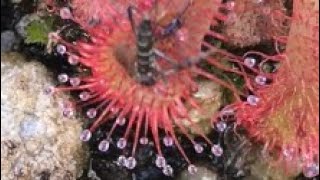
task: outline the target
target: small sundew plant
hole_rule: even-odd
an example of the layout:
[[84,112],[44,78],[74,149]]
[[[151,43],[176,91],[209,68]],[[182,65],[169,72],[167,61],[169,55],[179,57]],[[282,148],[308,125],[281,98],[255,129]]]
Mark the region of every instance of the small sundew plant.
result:
[[[202,137],[206,142],[215,156],[220,156],[224,153],[221,144],[215,144],[205,135],[200,127],[192,121],[188,113],[190,109],[198,109],[201,113],[201,107],[193,96],[198,90],[199,86],[198,82],[201,78],[210,80],[229,90],[234,97],[234,104],[228,106],[220,112],[212,116],[213,127],[223,129],[220,122],[235,114],[239,119],[239,123],[249,124],[250,118],[245,116],[259,112],[264,101],[262,92],[266,92],[275,74],[263,71],[263,66],[270,61],[279,61],[284,59],[284,55],[280,54],[269,56],[259,52],[251,51],[239,56],[223,50],[204,40],[205,35],[223,42],[226,38],[211,28],[233,17],[228,15],[235,5],[233,1],[224,2],[217,0],[121,0],[117,1],[109,0],[74,0],[62,3],[52,0],[48,0],[48,11],[57,14],[64,20],[77,22],[89,36],[89,40],[79,40],[72,42],[65,40],[59,31],[48,34],[50,39],[57,44],[57,52],[68,56],[69,63],[76,66],[86,67],[90,69],[90,74],[86,76],[74,76],[63,73],[58,76],[59,81],[66,84],[57,87],[47,88],[48,93],[68,92],[72,91],[79,92],[79,101],[74,103],[63,103],[63,114],[67,116],[73,115],[75,108],[83,108],[90,107],[86,113],[90,125],[79,135],[82,141],[89,141],[92,135],[101,124],[112,122],[114,126],[107,132],[107,137],[100,143],[98,149],[103,152],[107,152],[111,144],[115,143],[118,149],[123,150],[127,148],[129,143],[133,144],[130,154],[125,153],[118,158],[118,164],[130,169],[135,169],[137,162],[135,158],[137,146],[143,146],[152,142],[157,150],[156,166],[162,169],[163,173],[171,177],[175,172],[164,156],[162,147],[168,147],[175,146],[188,164],[188,169],[191,174],[196,173],[197,169],[186,154],[176,135],[177,130],[186,136],[193,145],[196,153],[203,153],[206,147],[197,142],[190,133],[189,129]],[[231,82],[221,78],[198,64],[203,63],[225,72],[234,74],[243,80],[244,90],[240,90]],[[118,126],[125,126],[126,130],[120,139],[112,140],[112,134]],[[251,118],[253,126],[257,121],[258,115]],[[162,130],[166,135],[161,140],[159,134]],[[262,108],[270,108],[271,102]],[[184,126],[187,121],[190,127]],[[255,128],[247,126],[250,130]],[[279,41],[279,37],[274,38]]]
[[280,67],[273,73],[272,84],[267,85],[264,83],[266,78],[258,75],[256,79],[259,85],[263,87],[255,90],[255,96],[251,96],[249,103],[235,103],[228,107],[235,110],[237,121],[245,127],[249,133],[254,139],[264,143],[266,151],[277,152],[279,163],[287,172],[298,171],[302,170],[305,176],[311,178],[319,175],[319,51],[319,2],[314,0],[308,1],[301,1],[295,0],[293,3],[293,11],[292,18],[278,12],[271,12],[270,16],[286,16],[291,22],[291,26],[289,36],[285,37],[275,37],[278,43],[287,45],[285,52],[279,52],[276,56],[260,55],[266,60],[270,60],[280,63]]

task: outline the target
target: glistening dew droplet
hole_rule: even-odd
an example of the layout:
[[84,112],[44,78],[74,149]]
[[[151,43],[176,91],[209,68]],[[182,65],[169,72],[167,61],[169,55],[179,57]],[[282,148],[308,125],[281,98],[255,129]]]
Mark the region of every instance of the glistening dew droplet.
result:
[[303,169],[303,172],[304,176],[308,178],[312,178],[318,176],[319,174],[319,164],[313,163],[309,163],[311,164],[307,164]]
[[124,138],[120,138],[117,143],[117,147],[120,149],[124,149],[126,147],[127,143],[126,139]]
[[223,155],[223,151],[222,147],[218,144],[216,144],[212,146],[211,151],[215,156],[219,157]]
[[125,165],[126,157],[122,155],[118,157],[117,161],[117,165],[120,166],[124,166]]
[[165,165],[165,168],[164,166],[162,171],[164,175],[168,176],[172,176],[173,174],[173,168],[169,165]]
[[68,82],[69,78],[67,74],[63,73],[61,74],[59,74],[58,77],[58,81],[62,83],[64,83]]
[[247,102],[252,106],[257,106],[260,100],[257,96],[253,95],[249,95],[247,98]]
[[90,97],[91,97],[89,92],[85,91],[83,93],[82,91],[79,95],[79,99],[80,97],[81,101],[88,101],[86,100],[90,99]]
[[202,145],[199,144],[195,144],[194,146],[195,152],[200,154],[201,153],[202,153],[204,149]]
[[246,57],[244,60],[244,64],[249,67],[251,68],[255,66],[257,61],[255,58],[251,57]]
[[63,44],[58,44],[56,48],[56,50],[60,55],[64,55],[66,52],[67,51],[66,46],[62,45]]
[[172,137],[168,136],[166,136],[163,138],[163,142],[166,147],[168,147],[173,146],[174,142]]
[[97,110],[94,108],[90,108],[86,113],[87,117],[91,119],[95,118],[97,114]]
[[79,62],[79,57],[72,55],[71,54],[68,58],[68,61],[70,65],[77,65]]
[[135,158],[134,157],[130,157],[126,159],[125,162],[125,167],[126,167],[131,170],[135,168],[137,164],[137,162]]
[[149,141],[147,137],[141,137],[139,140],[140,144],[142,145],[146,145],[150,142]]
[[126,121],[126,118],[118,118],[117,117],[116,122],[119,126],[121,126],[125,125]]
[[62,7],[64,8],[61,8],[59,14],[62,19],[71,19],[72,17],[72,15],[70,9],[66,7]]
[[89,129],[85,129],[85,131],[84,129],[80,135],[80,140],[84,142],[85,142],[89,141],[92,136],[92,134],[90,130]]
[[155,163],[158,168],[162,168],[166,166],[166,161],[164,157],[159,155],[158,155],[156,159]]
[[80,78],[76,77],[72,78],[70,78],[70,82],[71,86],[75,87],[80,85],[81,81]]
[[220,121],[216,123],[216,127],[219,132],[224,132],[227,127],[227,123],[222,121]]
[[255,81],[258,85],[262,85],[260,86],[266,85],[267,81],[267,78],[265,76],[259,75],[257,77],[256,75]]
[[110,142],[107,140],[102,140],[99,144],[98,149],[103,152],[104,152],[108,151],[110,146]]

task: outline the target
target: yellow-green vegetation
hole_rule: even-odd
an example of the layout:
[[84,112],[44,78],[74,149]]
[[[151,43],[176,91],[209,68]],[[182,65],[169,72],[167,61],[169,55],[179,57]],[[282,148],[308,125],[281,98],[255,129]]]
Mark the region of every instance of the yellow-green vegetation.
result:
[[36,43],[47,44],[48,40],[48,36],[49,32],[53,31],[54,23],[54,19],[51,17],[45,17],[39,20],[36,20],[32,22],[28,25],[26,29],[27,35],[25,41],[26,44]]

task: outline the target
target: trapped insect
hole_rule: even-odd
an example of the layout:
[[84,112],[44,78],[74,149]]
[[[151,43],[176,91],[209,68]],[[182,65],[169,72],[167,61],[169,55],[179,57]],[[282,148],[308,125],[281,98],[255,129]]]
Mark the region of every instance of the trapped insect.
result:
[[[136,38],[137,54],[137,58],[135,64],[135,73],[137,81],[144,85],[154,85],[159,77],[165,78],[165,74],[157,64],[157,60],[161,59],[165,60],[174,67],[170,69],[177,69],[182,66],[185,67],[185,65],[181,65],[177,64],[174,60],[153,45],[158,41],[162,39],[170,37],[175,35],[180,28],[183,27],[183,16],[190,6],[191,4],[191,0],[186,0],[184,7],[174,16],[168,18],[172,18],[166,23],[162,23],[162,24],[155,19],[150,17],[152,13],[148,14],[139,14],[143,16],[142,19],[136,27],[137,22],[134,16],[136,8],[133,6],[129,6],[127,10],[128,16],[132,29],[135,34]],[[157,17],[157,1],[155,1],[155,7],[151,10]]]

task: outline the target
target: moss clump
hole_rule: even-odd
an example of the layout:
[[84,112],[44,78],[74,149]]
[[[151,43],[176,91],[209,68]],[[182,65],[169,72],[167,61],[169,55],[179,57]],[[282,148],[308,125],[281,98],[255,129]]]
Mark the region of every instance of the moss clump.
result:
[[54,23],[54,19],[50,17],[45,17],[39,20],[36,20],[32,22],[27,26],[26,31],[27,35],[25,41],[25,43],[29,44],[34,43],[47,44],[48,42],[48,34],[53,31]]

